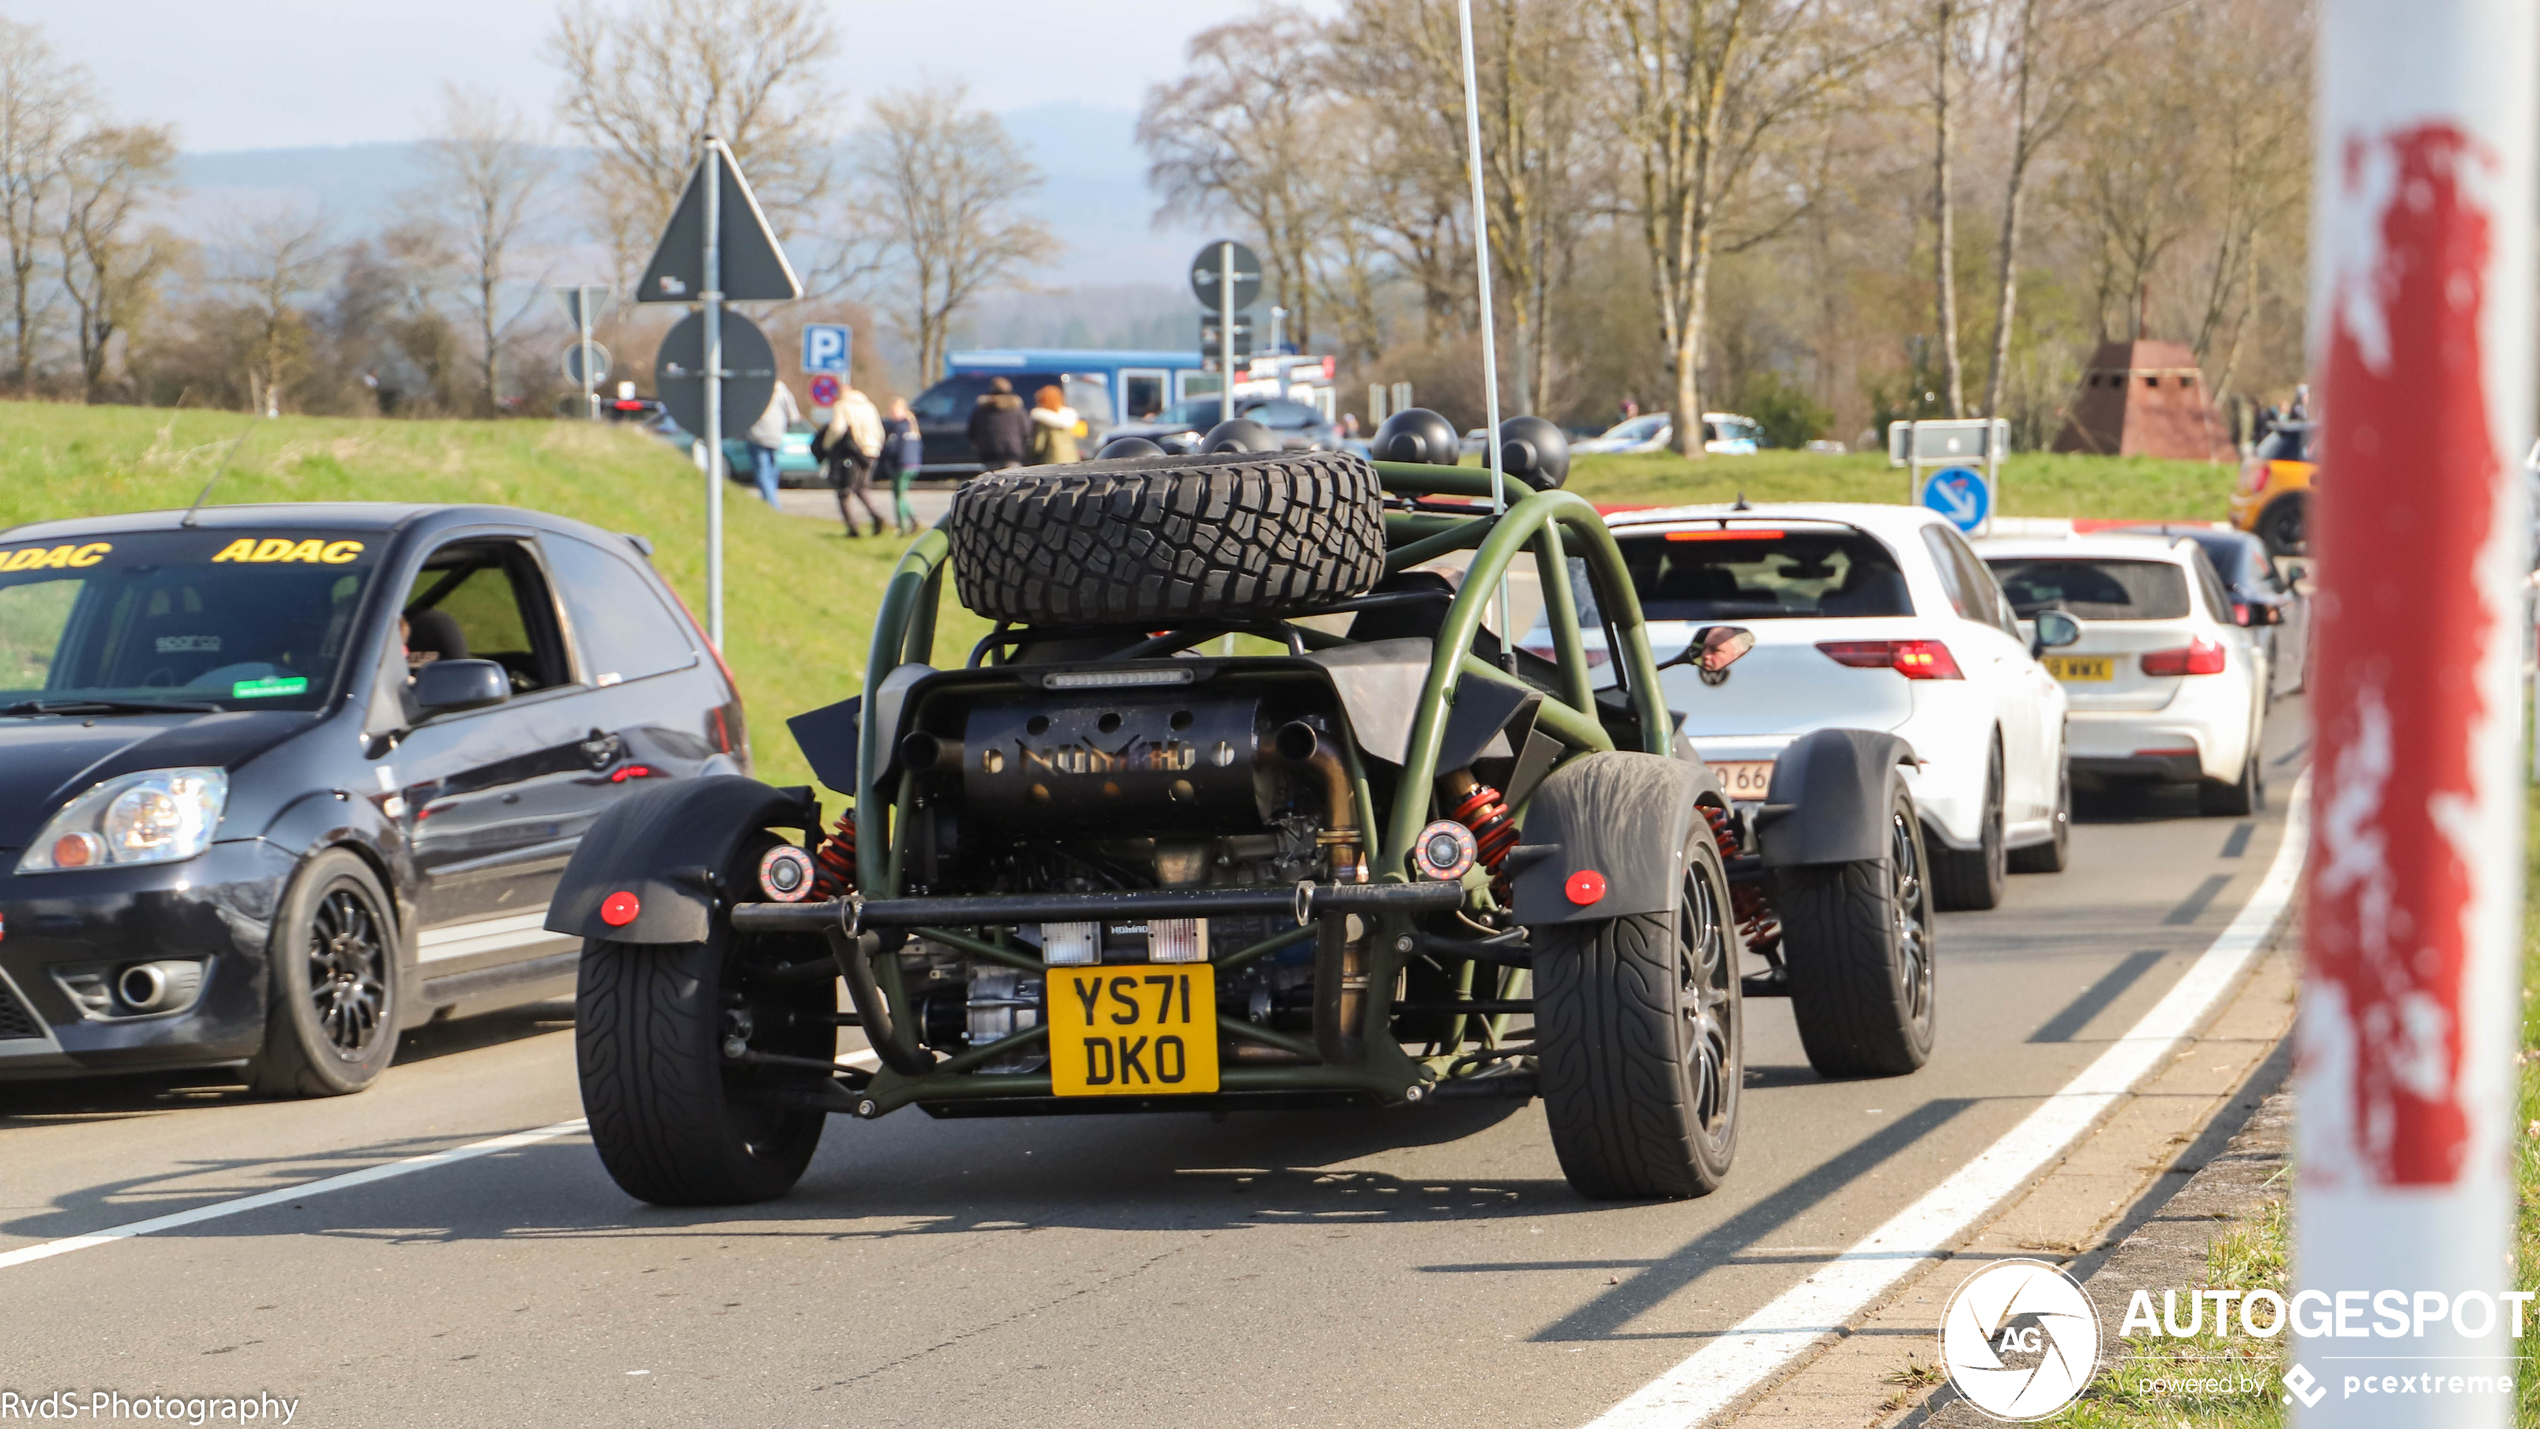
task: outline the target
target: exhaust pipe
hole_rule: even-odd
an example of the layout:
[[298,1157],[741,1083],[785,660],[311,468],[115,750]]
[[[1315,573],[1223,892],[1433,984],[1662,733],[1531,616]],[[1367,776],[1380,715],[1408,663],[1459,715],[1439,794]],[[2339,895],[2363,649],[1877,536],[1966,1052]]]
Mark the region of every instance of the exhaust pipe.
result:
[[128,965],[118,973],[115,984],[117,996],[131,1013],[154,1013],[178,1009],[191,1004],[203,978],[203,964],[195,960],[169,960]]

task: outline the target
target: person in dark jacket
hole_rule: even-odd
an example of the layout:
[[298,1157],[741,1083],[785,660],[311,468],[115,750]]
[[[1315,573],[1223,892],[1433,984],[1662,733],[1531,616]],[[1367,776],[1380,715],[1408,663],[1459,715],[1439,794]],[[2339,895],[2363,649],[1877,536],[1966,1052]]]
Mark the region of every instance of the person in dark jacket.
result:
[[1011,382],[1004,377],[992,378],[989,392],[980,397],[966,429],[973,451],[984,471],[997,471],[1022,465],[1029,444],[1031,424],[1021,399],[1014,394]]

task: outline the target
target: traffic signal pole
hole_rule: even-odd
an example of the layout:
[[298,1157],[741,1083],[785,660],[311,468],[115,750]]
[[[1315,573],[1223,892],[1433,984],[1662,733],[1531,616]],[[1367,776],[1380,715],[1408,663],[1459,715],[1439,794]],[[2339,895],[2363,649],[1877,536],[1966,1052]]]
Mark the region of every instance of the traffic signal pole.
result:
[[[2535,12],[2529,0],[2327,0],[2322,16],[2309,331],[2324,423],[2321,485],[2310,521],[2318,573],[2312,816],[2297,1066],[2299,1179],[2295,1192],[2294,1411],[2301,1426],[2505,1426],[2514,1420],[2512,1393],[2458,1393],[2463,1381],[2518,1374],[2513,1324],[2540,1319],[2540,1305],[2512,1302],[2515,1135],[2525,784],[2520,756],[2519,615],[2530,527],[2519,466],[2532,421]],[[2419,1392],[2356,1392],[2357,1381],[2386,1376]]]

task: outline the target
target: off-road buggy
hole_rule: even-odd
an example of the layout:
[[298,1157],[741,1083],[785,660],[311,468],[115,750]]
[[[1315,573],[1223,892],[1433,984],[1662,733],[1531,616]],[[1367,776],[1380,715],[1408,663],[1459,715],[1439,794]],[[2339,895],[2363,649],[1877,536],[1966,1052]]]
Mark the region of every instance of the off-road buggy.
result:
[[[791,722],[813,769],[854,806],[829,826],[814,792],[733,777],[684,781],[631,797],[589,832],[564,877],[547,926],[583,937],[576,1050],[591,1135],[617,1183],[653,1203],[734,1203],[784,1194],[803,1172],[830,1112],[873,1118],[913,1104],[936,1116],[1429,1104],[1460,1097],[1541,1097],[1561,1166],[1579,1192],[1597,1198],[1700,1196],[1726,1176],[1738,1142],[1744,994],[1790,994],[1811,1059],[1830,1074],[1910,1072],[1930,1048],[1932,991],[1920,829],[1896,766],[1911,753],[1886,734],[1824,730],[1791,746],[1760,809],[1742,816],[1675,730],[1633,589],[1598,511],[1560,486],[1568,465],[1557,430],[1523,417],[1502,430],[1512,504],[1493,515],[1491,472],[1453,465],[1454,429],[1416,409],[1379,432],[1376,463],[1343,453],[1233,450],[1043,467],[976,478],[902,559],[883,596],[863,695]],[[1554,641],[1549,661],[1503,643],[1484,616],[1518,561],[1532,562]],[[936,620],[947,575],[993,633],[939,669]],[[1672,658],[1718,681],[1751,636],[1715,627]],[[1580,609],[1601,623],[1611,671],[1591,672]],[[879,1065],[838,1057],[838,1027],[860,1027]],[[1745,974],[1750,939],[1770,949],[1769,966]]]

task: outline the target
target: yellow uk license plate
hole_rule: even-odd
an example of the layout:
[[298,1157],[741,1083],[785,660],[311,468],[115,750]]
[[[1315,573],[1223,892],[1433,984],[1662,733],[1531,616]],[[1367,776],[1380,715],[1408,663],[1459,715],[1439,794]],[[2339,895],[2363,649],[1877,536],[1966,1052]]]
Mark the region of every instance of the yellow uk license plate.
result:
[[2059,680],[2069,682],[2104,682],[2113,680],[2113,658],[2108,656],[2067,656],[2047,655],[2042,662],[2049,673]]
[[1054,1093],[1064,1096],[1137,1095],[1212,1093],[1220,1089],[1213,967],[1200,964],[1183,966],[1131,965],[1047,969],[1046,978],[1050,1033],[1050,1068]]
[[1731,800],[1760,801],[1768,795],[1773,766],[1773,761],[1707,761],[1724,792]]

